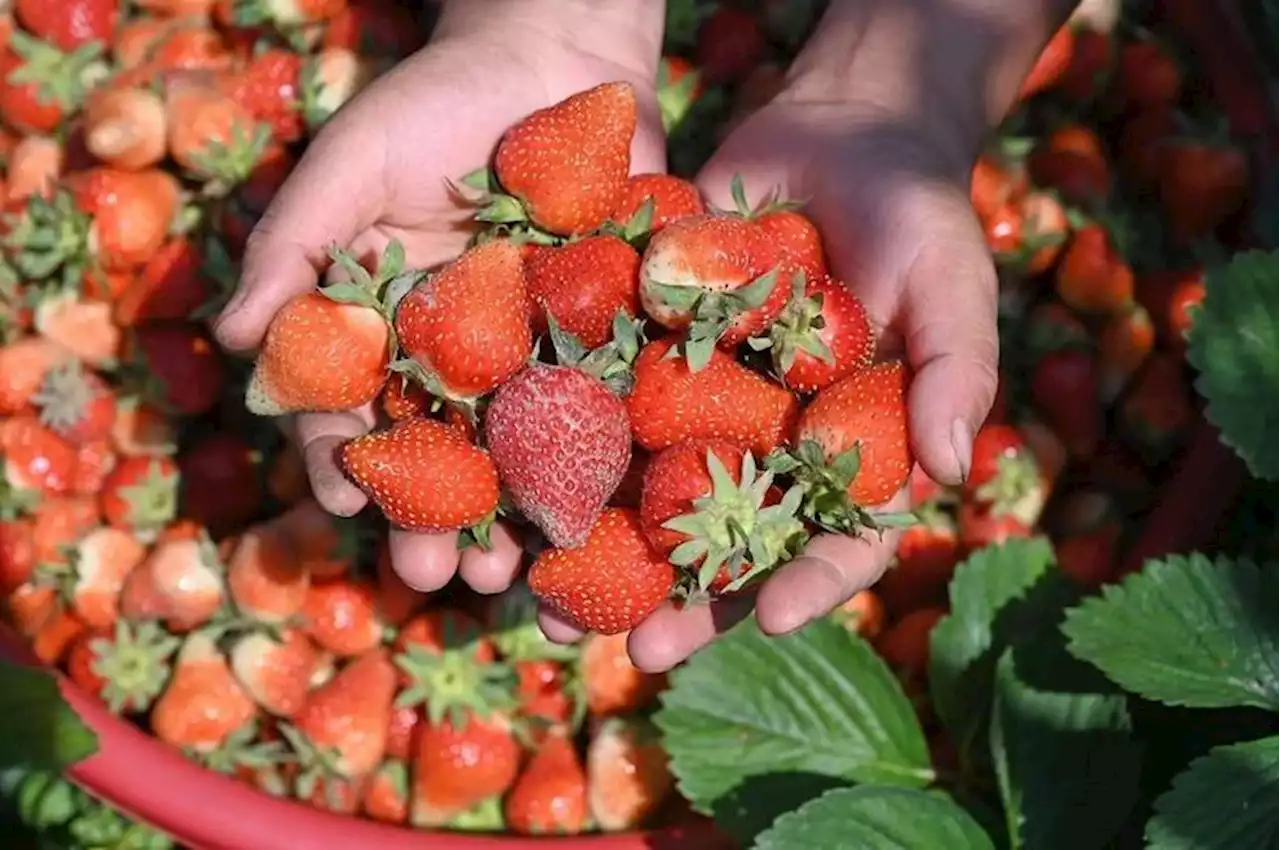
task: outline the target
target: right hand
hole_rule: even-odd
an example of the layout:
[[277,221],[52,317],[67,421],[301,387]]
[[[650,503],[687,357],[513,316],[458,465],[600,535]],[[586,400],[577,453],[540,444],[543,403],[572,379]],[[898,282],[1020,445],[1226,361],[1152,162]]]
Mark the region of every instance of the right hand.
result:
[[[632,153],[634,173],[664,171],[664,142],[652,87],[658,55],[657,38],[649,45],[634,22],[628,25],[636,43],[618,37],[582,38],[587,22],[580,19],[574,33],[577,45],[604,44],[615,54],[606,58],[586,46],[571,46],[568,32],[546,32],[563,18],[540,13],[540,3],[512,3],[500,12],[461,1],[446,9],[430,44],[363,91],[323,128],[249,237],[239,288],[214,325],[219,342],[233,351],[251,351],[259,345],[275,313],[289,300],[314,288],[328,265],[328,247],[337,244],[361,259],[378,256],[390,239],[402,242],[409,266],[429,269],[459,255],[469,235],[463,226],[469,214],[450,193],[445,184],[485,164],[503,132],[527,114],[606,81],[625,80],[634,84],[642,110]],[[520,568],[521,544],[509,527],[495,526],[490,551],[471,548],[459,555],[455,534],[420,534],[393,530],[390,541],[394,568],[408,584],[425,592],[443,587],[457,571],[479,593],[497,593],[509,586]],[[372,408],[298,416],[296,431],[316,499],[330,513],[349,517],[362,509],[368,499],[340,472],[334,457],[339,443],[369,431],[376,423]]]

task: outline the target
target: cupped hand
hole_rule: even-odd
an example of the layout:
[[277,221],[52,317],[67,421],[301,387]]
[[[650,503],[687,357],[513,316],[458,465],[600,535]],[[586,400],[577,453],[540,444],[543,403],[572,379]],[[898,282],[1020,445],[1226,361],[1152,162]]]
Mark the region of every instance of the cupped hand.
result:
[[[734,175],[740,175],[753,205],[777,188],[788,198],[807,202],[804,209],[823,233],[830,272],[862,298],[880,338],[880,355],[904,357],[914,373],[908,400],[910,441],[919,466],[939,483],[958,483],[968,475],[973,436],[990,410],[997,384],[996,279],[990,255],[969,205],[967,184],[973,153],[942,135],[857,102],[806,101],[796,93],[785,92],[734,130],[698,179],[711,204],[733,209],[729,188]],[[706,605],[662,607],[630,634],[632,658],[644,669],[663,670],[677,664],[754,609],[765,634],[787,634],[822,616],[879,579],[892,555],[897,536],[890,532],[853,538],[827,534],[813,538],[802,555],[769,578],[752,598],[726,597]],[[884,508],[893,511],[905,507],[905,492]]]
[[[664,146],[652,91],[653,65],[640,50],[635,61],[597,55],[585,46],[572,47],[562,34],[543,33],[546,21],[514,4],[499,24],[442,20],[431,44],[370,86],[325,125],[260,221],[248,242],[240,287],[216,323],[216,335],[229,350],[250,351],[260,343],[274,315],[289,300],[314,288],[328,266],[328,247],[336,245],[363,259],[378,257],[390,239],[402,242],[409,266],[428,268],[457,257],[466,243],[468,212],[445,183],[484,165],[503,132],[525,115],[603,82],[626,79],[635,85],[642,115],[631,155],[633,172],[664,170]],[[390,542],[394,566],[407,583],[423,591],[443,587],[457,571],[479,593],[496,593],[508,587],[520,567],[521,544],[509,527],[494,527],[490,550],[471,548],[459,553],[455,534],[418,534],[393,530]],[[369,431],[375,420],[371,407],[353,412],[299,415],[296,429],[316,499],[331,513],[349,517],[363,508],[367,497],[344,477],[333,458],[339,443]]]

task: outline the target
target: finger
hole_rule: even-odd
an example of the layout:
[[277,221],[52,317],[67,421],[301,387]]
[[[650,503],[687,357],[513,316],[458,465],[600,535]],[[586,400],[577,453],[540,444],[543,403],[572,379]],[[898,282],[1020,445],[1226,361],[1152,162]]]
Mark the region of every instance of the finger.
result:
[[538,615],[538,624],[545,637],[552,642],[559,644],[570,644],[579,640],[586,633],[579,627],[545,606],[541,606]]
[[365,494],[348,479],[338,463],[338,450],[345,441],[369,432],[372,423],[370,413],[351,411],[347,412],[306,414],[296,417],[297,435],[315,499],[330,513],[340,516],[352,516],[361,511],[367,502]]
[[[887,530],[883,535],[869,532],[857,537],[831,534],[820,535],[811,540],[800,557],[780,569],[759,591],[756,603],[756,615],[762,631],[771,635],[788,634],[825,615],[859,591],[872,585],[881,577],[896,546],[898,534]],[[884,509],[890,511],[902,510],[906,505],[906,491],[896,496]]]
[[427,534],[394,529],[390,532],[389,539],[393,569],[407,585],[421,592],[431,592],[441,589],[450,581],[457,570],[459,562],[456,532]]
[[248,240],[238,290],[215,322],[214,331],[220,342],[232,351],[256,348],[273,316],[286,301],[315,287],[318,273],[328,265],[327,249],[331,245],[345,246],[363,229],[372,223],[381,202],[382,182],[378,177],[381,162],[369,152],[381,149],[359,123],[344,115],[320,133],[270,204]]
[[969,476],[974,435],[985,419],[994,400],[998,382],[997,283],[990,256],[974,232],[967,238],[937,243],[913,262],[904,287],[902,330],[907,356],[914,373],[908,399],[909,421],[913,453],[924,470],[939,483],[958,484]]
[[490,535],[490,548],[486,550],[478,547],[470,547],[461,553],[459,572],[464,581],[476,592],[488,595],[502,592],[511,585],[519,571],[523,555],[522,543],[518,535],[505,523],[494,523]]
[[689,605],[665,604],[632,630],[628,638],[628,651],[634,664],[644,672],[659,673],[671,669],[743,619],[751,611],[752,595],[746,593],[720,597],[709,602]]
[[803,129],[789,123],[792,117],[783,110],[771,109],[751,116],[733,131],[699,173],[696,181],[708,203],[720,209],[736,209],[731,190],[734,177],[741,179],[749,205],[754,207],[775,191],[785,198],[805,200],[794,196],[800,189],[794,184],[799,177],[792,168],[796,139],[803,134]]

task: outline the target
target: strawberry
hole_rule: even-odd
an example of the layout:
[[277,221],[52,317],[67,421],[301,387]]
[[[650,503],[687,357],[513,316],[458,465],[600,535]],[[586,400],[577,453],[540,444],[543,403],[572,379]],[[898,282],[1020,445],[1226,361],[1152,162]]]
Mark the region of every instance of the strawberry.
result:
[[116,399],[111,389],[101,377],[85,369],[75,360],[70,360],[48,371],[40,388],[30,400],[40,409],[41,422],[75,445],[81,446],[106,438],[110,432],[116,415]]
[[504,802],[505,823],[516,833],[530,835],[561,834],[577,834],[585,829],[588,816],[587,805],[587,776],[571,740],[562,735],[552,734],[545,738],[516,780]]
[[639,309],[637,287],[640,258],[627,243],[614,236],[601,234],[535,253],[527,262],[525,268],[525,284],[531,304],[532,323],[534,334],[546,333],[548,313],[567,332],[573,335],[588,349],[596,348],[611,340],[614,320],[619,311],[633,318]]
[[1019,430],[1009,425],[988,424],[980,428],[974,438],[970,473],[962,488],[965,497],[983,504],[997,503],[1011,509],[1016,505],[1023,505],[1019,510],[1038,515],[1048,496],[1043,478],[1034,454],[1026,444]]
[[41,424],[36,415],[30,414],[17,416],[0,423],[0,461],[3,465],[3,479],[0,483],[0,511],[9,513],[31,507],[34,501],[43,495],[66,493],[71,490],[76,467],[76,449],[55,432]]
[[232,671],[240,684],[260,708],[276,717],[291,718],[300,712],[308,701],[311,679],[319,662],[317,649],[301,631],[292,628],[283,630],[277,638],[263,631],[255,631],[238,637],[229,649],[228,656]]
[[[913,468],[908,483],[910,505],[914,508],[926,505],[949,501],[950,493],[948,489],[930,477],[917,463]],[[1000,422],[1002,417],[990,416],[988,422]]]
[[423,387],[410,381],[407,376],[400,374],[387,381],[381,397],[381,407],[386,416],[393,421],[397,421],[414,417],[425,417],[431,414],[435,399]]
[[609,217],[622,196],[630,169],[630,148],[637,121],[635,90],[626,82],[610,82],[574,95],[550,107],[536,111],[509,129],[502,137],[493,160],[494,173],[500,185],[519,205],[498,197],[477,218],[498,222],[528,221],[540,229],[559,235],[583,235],[596,229]]
[[636,829],[661,807],[672,791],[674,782],[668,767],[668,758],[654,729],[645,721],[635,719],[609,718],[601,724],[592,736],[587,749],[588,803],[593,821],[602,830],[612,832]]
[[0,415],[8,416],[27,410],[51,370],[71,359],[72,355],[65,347],[43,336],[28,336],[0,346]]
[[1145,308],[1136,303],[1128,308],[1111,316],[1098,332],[1099,386],[1102,400],[1109,403],[1117,397],[1131,378],[1142,366],[1154,349],[1156,341],[1156,328]]
[[114,314],[117,321],[124,326],[132,326],[145,321],[188,319],[209,300],[213,293],[208,278],[204,275],[204,252],[194,243],[185,237],[179,236],[170,239],[147,261],[129,287],[115,304]]
[[309,575],[289,538],[273,525],[264,524],[249,529],[240,536],[228,560],[226,577],[229,594],[240,614],[257,622],[274,625],[283,624],[300,613],[308,595]]
[[521,251],[507,240],[492,240],[470,249],[442,270],[416,286],[401,300],[395,316],[396,334],[405,356],[415,362],[425,373],[423,382],[435,395],[470,399],[490,392],[517,372],[529,357],[532,347]]
[[[830,616],[840,625],[869,641],[875,640],[883,631],[886,619],[885,604],[874,590],[863,590],[856,593],[832,612]],[[892,566],[890,570],[881,580],[881,584],[893,570]]]
[[957,522],[962,546],[966,551],[973,552],[991,545],[998,545],[1010,539],[1030,537],[1033,532],[1032,526],[1013,512],[999,510],[996,506],[986,506],[968,502],[962,502],[957,513]]
[[224,383],[225,369],[220,353],[205,331],[195,324],[184,322],[155,322],[134,328],[128,348],[133,365],[144,377],[148,397],[177,416],[198,416],[211,410],[217,402]]
[[1113,34],[1089,27],[1076,28],[1070,61],[1055,90],[1060,96],[1077,103],[1085,103],[1093,100],[1106,89],[1110,76],[1113,72],[1116,59],[1116,44]]
[[123,459],[108,476],[98,497],[101,511],[106,521],[114,527],[133,530],[141,534],[153,534],[176,516],[179,480],[177,465],[168,458],[133,457]]
[[698,591],[735,590],[794,554],[807,537],[802,523],[795,517],[803,494],[800,488],[780,499],[772,488],[772,472],[757,476],[755,456],[723,441],[693,441],[666,449],[654,457],[646,470],[640,505],[640,526],[653,548],[676,565],[696,572]]
[[898,540],[895,563],[888,569],[875,586],[875,592],[884,607],[895,614],[901,614],[925,606],[946,601],[948,583],[963,555],[957,530],[953,522],[939,511],[925,511],[925,522],[903,530]]
[[115,713],[139,713],[147,710],[164,688],[170,676],[170,657],[177,651],[180,641],[162,630],[154,623],[143,623],[135,627],[119,619],[112,630],[91,630],[83,633],[70,645],[65,663],[69,677],[84,690],[101,700]]
[[1034,64],[1023,80],[1018,93],[1018,99],[1028,99],[1042,92],[1051,90],[1067,71],[1071,63],[1071,59],[1075,44],[1074,29],[1069,25],[1063,25],[1057,30],[1042,49]]
[[24,517],[15,519],[0,521],[0,597],[6,597],[32,578],[36,565],[36,557],[33,533],[33,520]]
[[[51,133],[59,128],[65,118],[79,108],[87,92],[106,72],[105,64],[101,61],[102,45],[93,43],[83,45],[70,52],[64,52],[50,44],[21,31],[15,31],[0,49],[0,114],[7,125],[21,132]],[[57,15],[62,15],[61,6],[49,10]]]
[[1056,190],[1066,203],[1081,205],[1093,204],[1105,198],[1110,189],[1111,175],[1101,142],[1093,130],[1078,124],[1066,124],[1054,130],[1042,139],[1028,159],[1028,167],[1032,180],[1042,188]]
[[317,130],[344,105],[352,99],[376,77],[388,69],[388,63],[341,46],[327,46],[305,59],[301,74],[302,114],[308,129]]
[[253,169],[271,141],[270,125],[257,122],[247,109],[229,95],[192,71],[167,79],[165,88],[168,146],[171,158],[195,178],[209,182],[219,195],[243,181]]
[[71,556],[72,574],[68,577],[66,590],[72,609],[80,619],[90,627],[104,629],[113,627],[119,617],[119,595],[130,574],[146,558],[146,548],[130,533],[117,528],[102,527],[90,532],[76,544]]
[[1055,274],[1055,289],[1059,297],[1069,306],[1082,312],[1101,313],[1112,313],[1127,307],[1134,298],[1134,276],[1131,268],[1117,250],[1105,228],[1098,224],[1090,224],[1075,231],[1067,245]]
[[179,208],[179,186],[174,177],[158,169],[131,171],[100,167],[73,176],[67,183],[73,192],[77,208],[90,217],[92,222],[85,243],[92,252],[92,259],[104,269],[109,271],[135,268],[150,260],[161,248]]
[[341,657],[355,657],[367,653],[379,645],[382,639],[384,626],[378,614],[374,588],[371,583],[361,579],[339,579],[311,585],[308,589],[300,614],[301,625],[306,634],[323,649]]
[[660,173],[633,175],[629,177],[623,191],[610,216],[611,220],[622,226],[626,232],[655,234],[676,220],[705,213],[705,206],[697,187],[691,183],[676,176]]
[[1044,353],[1035,363],[1030,376],[1030,391],[1032,399],[1040,409],[1046,420],[1066,446],[1072,457],[1081,458],[1090,456],[1100,440],[1102,425],[1098,404],[1099,393],[1097,365],[1093,353],[1077,346],[1066,346]]
[[1161,337],[1176,350],[1185,346],[1185,335],[1193,320],[1193,309],[1203,302],[1206,292],[1203,268],[1193,266],[1185,269],[1170,269],[1151,272],[1139,279],[1137,289],[1139,300],[1154,319]]
[[762,231],[776,253],[782,281],[793,280],[797,272],[802,272],[808,280],[817,280],[827,277],[829,273],[821,237],[816,225],[799,211],[795,204],[773,198],[752,213],[756,225]]
[[416,748],[418,732],[424,717],[422,707],[417,705],[397,707],[394,704],[388,719],[387,744],[387,757],[405,761],[409,760]]
[[635,362],[635,387],[626,401],[634,439],[647,450],[654,451],[694,439],[722,439],[742,444],[758,455],[764,456],[785,442],[798,413],[798,403],[791,393],[744,367],[727,354],[714,350],[705,368],[695,373],[683,358],[669,356],[676,343],[667,338],[647,344]]
[[25,200],[35,195],[47,198],[51,195],[57,180],[63,171],[65,156],[64,146],[58,139],[37,135],[29,135],[20,140],[7,155],[5,171],[9,199],[14,201]]
[[402,824],[407,821],[409,804],[409,785],[408,768],[402,759],[388,759],[378,766],[363,787],[361,807],[364,813],[373,820],[393,824]]
[[1005,151],[992,149],[985,152],[977,159],[971,173],[970,200],[980,220],[985,222],[994,216],[998,210],[1007,205],[1018,201],[1028,188],[1028,178],[1022,163],[1007,155]]
[[235,679],[224,657],[208,634],[195,632],[186,638],[174,664],[172,676],[166,689],[154,706],[150,718],[151,729],[160,740],[172,746],[206,754],[223,745],[232,734],[246,725],[254,718],[257,707]]
[[1112,97],[1121,110],[1138,110],[1173,105],[1179,100],[1182,86],[1182,72],[1176,60],[1164,46],[1153,39],[1129,41],[1121,47],[1118,53],[1116,71],[1112,81]]
[[875,644],[876,650],[903,681],[909,694],[922,685],[928,669],[930,653],[930,636],[934,627],[946,613],[945,609],[938,607],[929,607],[910,612],[892,624],[880,635]]
[[104,369],[114,366],[119,355],[124,338],[120,328],[113,322],[111,306],[108,302],[81,297],[73,291],[51,292],[41,297],[35,309],[34,320],[37,331],[60,345],[88,365]]
[[[694,106],[707,91],[700,72],[689,60],[677,55],[664,55],[659,64],[656,83],[658,105],[663,129],[670,134],[678,128],[690,114]],[[615,217],[615,221],[623,220]]]
[[568,692],[570,687],[576,687],[576,683],[568,681],[569,677],[563,666],[555,661],[543,659],[527,659],[514,662],[517,679],[516,695],[519,703],[519,712],[522,717],[538,721],[531,731],[544,731],[563,727],[575,712],[575,702]]
[[434,420],[414,418],[401,421],[384,430],[350,440],[339,448],[340,461],[348,477],[362,489],[395,526],[417,531],[442,531],[477,526],[493,514],[498,504],[498,476],[492,461],[486,452],[460,437],[450,428]]
[[100,516],[94,498],[61,496],[57,497],[46,497],[35,507],[31,517],[31,534],[36,563],[48,569],[62,570],[69,567],[68,555],[81,539],[100,525]]
[[220,537],[227,531],[244,526],[257,515],[262,505],[262,491],[259,472],[262,457],[239,437],[228,433],[212,433],[189,445],[177,459],[181,480],[181,514],[208,526],[213,534]]
[[518,509],[544,532],[552,544],[565,549],[581,545],[627,469],[630,458],[630,429],[625,405],[598,380],[575,367],[532,365],[498,389],[485,413],[485,431],[493,463]]
[[1069,225],[1065,209],[1052,193],[1036,190],[1024,194],[1015,207],[1011,205],[1007,208],[1008,218],[1002,221],[999,215],[988,222],[988,241],[998,265],[1012,269],[1025,276],[1035,276],[1048,271],[1058,259],[1067,240]]
[[54,666],[60,663],[75,641],[87,628],[86,624],[73,613],[59,607],[42,623],[31,638],[31,652],[40,662],[47,666]]
[[1183,374],[1184,364],[1182,359],[1167,352],[1160,352],[1149,359],[1120,403],[1119,418],[1124,433],[1129,443],[1135,447],[1144,459],[1153,464],[1167,459],[1187,434],[1195,415],[1194,409]]
[[731,347],[766,328],[785,307],[789,291],[787,283],[781,281],[775,253],[763,230],[753,221],[740,215],[708,214],[684,218],[671,224],[654,236],[646,249],[640,269],[640,298],[647,314],[663,326],[675,330],[688,329],[688,356],[695,369],[705,366],[713,346]]
[[1162,155],[1159,193],[1173,240],[1182,245],[1211,234],[1224,222],[1244,208],[1248,194],[1248,165],[1243,151],[1235,145],[1193,140],[1178,140],[1170,143]]
[[315,581],[326,581],[345,577],[351,574],[357,559],[361,556],[367,536],[360,520],[335,517],[322,509],[314,500],[306,499],[295,504],[290,510],[273,520],[273,526],[287,536],[293,548]]
[[350,282],[334,284],[293,298],[274,317],[268,329],[246,393],[246,406],[253,414],[274,416],[297,411],[339,411],[357,408],[374,400],[387,380],[390,331],[381,291],[403,272],[403,248],[394,241],[387,248],[374,275],[369,273],[345,252],[334,250],[331,257],[350,275]]
[[121,591],[120,606],[121,614],[128,620],[163,619],[171,632],[186,632],[206,624],[222,609],[226,596],[222,562],[215,547],[202,530],[189,531],[185,523],[165,530],[157,540],[145,561],[130,573]]
[[301,25],[326,21],[347,7],[349,0],[228,0],[232,10],[232,19],[236,26],[244,27],[270,23],[285,29]]
[[399,670],[399,679],[405,686],[394,702],[399,709],[426,703],[424,722],[429,726],[440,724],[447,718],[453,723],[465,723],[467,714],[476,713],[488,716],[497,710],[511,708],[514,677],[509,666],[495,663],[494,647],[482,634],[478,623],[463,613],[452,609],[436,609],[419,615],[405,625],[397,638],[395,663]]
[[446,719],[438,723],[427,723],[421,731],[413,764],[412,800],[410,819],[415,827],[441,826],[484,799],[504,793],[517,779],[521,754],[509,721],[499,715],[488,717],[470,714],[460,720]]
[[370,53],[374,55],[401,58],[409,56],[422,46],[424,35],[412,10],[387,0],[353,0],[347,6],[330,17],[326,23],[322,43],[326,47],[338,47]]
[[167,456],[177,450],[174,423],[156,408],[133,396],[118,399],[116,418],[111,433],[112,447],[123,456]]
[[737,81],[746,76],[763,58],[767,45],[753,12],[722,4],[704,21],[698,31],[695,53],[696,61],[709,85],[716,85]]
[[308,786],[326,777],[353,779],[366,776],[380,764],[385,754],[387,718],[395,691],[395,670],[384,650],[373,649],[354,659],[338,672],[335,677],[311,692],[290,726],[283,726],[282,730],[299,756],[304,771],[299,782],[299,790],[304,797],[311,794]]
[[666,686],[666,675],[645,673],[633,665],[627,650],[625,634],[610,635],[590,634],[583,640],[580,669],[587,707],[593,716],[627,715],[645,710],[656,701],[658,693]]
[[254,54],[247,64],[228,79],[227,92],[254,120],[268,125],[275,140],[287,144],[301,138],[303,127],[302,115],[299,109],[303,57],[293,51],[280,48],[268,48]]
[[167,150],[164,103],[158,92],[143,86],[113,85],[95,90],[86,101],[84,115],[84,146],[95,158],[112,167],[128,170],[136,170],[153,167],[165,158]]
[[111,42],[120,14],[118,0],[71,0],[55,7],[37,0],[16,0],[12,11],[25,30],[37,38],[43,39],[61,50],[74,50],[94,42],[106,44]]
[[675,571],[672,565],[652,549],[644,535],[637,514],[631,510],[611,508],[604,511],[581,547],[574,549],[548,549],[535,562],[528,575],[529,586],[535,596],[584,629],[605,634],[615,634],[629,630],[650,614],[670,596],[675,582]]
[[876,365],[855,373],[820,393],[800,417],[796,430],[797,454],[779,468],[796,473],[798,481],[808,490],[809,509],[833,494],[843,492],[845,496],[836,500],[840,507],[827,507],[832,516],[814,516],[819,523],[841,531],[853,531],[868,519],[860,508],[883,504],[907,484],[913,463],[907,432],[906,397],[909,377],[903,363],[895,361]]
[[829,277],[810,278],[807,274],[795,276],[790,303],[764,336],[749,341],[754,350],[770,349],[776,373],[789,388],[802,392],[816,392],[869,365],[874,351],[874,336],[865,307],[846,285]]

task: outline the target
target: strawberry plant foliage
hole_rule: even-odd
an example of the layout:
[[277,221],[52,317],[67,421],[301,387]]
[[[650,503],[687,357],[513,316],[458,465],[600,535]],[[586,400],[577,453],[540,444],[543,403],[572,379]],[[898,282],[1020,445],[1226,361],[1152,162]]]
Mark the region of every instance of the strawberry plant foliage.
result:
[[1277,663],[1277,576],[1275,567],[1224,558],[1213,560],[1199,553],[1150,562],[1145,569],[1069,612],[1064,627],[1071,654],[1098,667],[1119,685],[1144,697],[1172,705],[1198,707],[1251,706],[1274,711],[1280,708]]
[[1149,850],[1231,850],[1235,848],[1274,847],[1277,841],[1277,803],[1280,739],[1272,736],[1258,740],[1217,747],[1195,761],[1173,781],[1173,786],[1156,800],[1154,817],[1147,823],[1145,835]]
[[0,766],[59,771],[92,755],[97,749],[96,737],[61,696],[56,677],[48,671],[0,662],[0,728],[5,731],[0,737]]
[[913,850],[927,847],[954,850],[993,850],[995,844],[967,812],[944,795],[920,790],[859,786],[833,790],[807,803],[796,811],[779,817],[773,826],[758,837],[754,845],[757,850],[814,850],[818,848],[855,847],[867,850]]
[[1188,334],[1188,358],[1199,373],[1195,387],[1207,401],[1206,417],[1221,430],[1222,440],[1240,454],[1255,476],[1274,481],[1277,477],[1277,444],[1280,371],[1278,364],[1278,291],[1277,252],[1252,251],[1236,255],[1230,262],[1207,273],[1205,299]]

